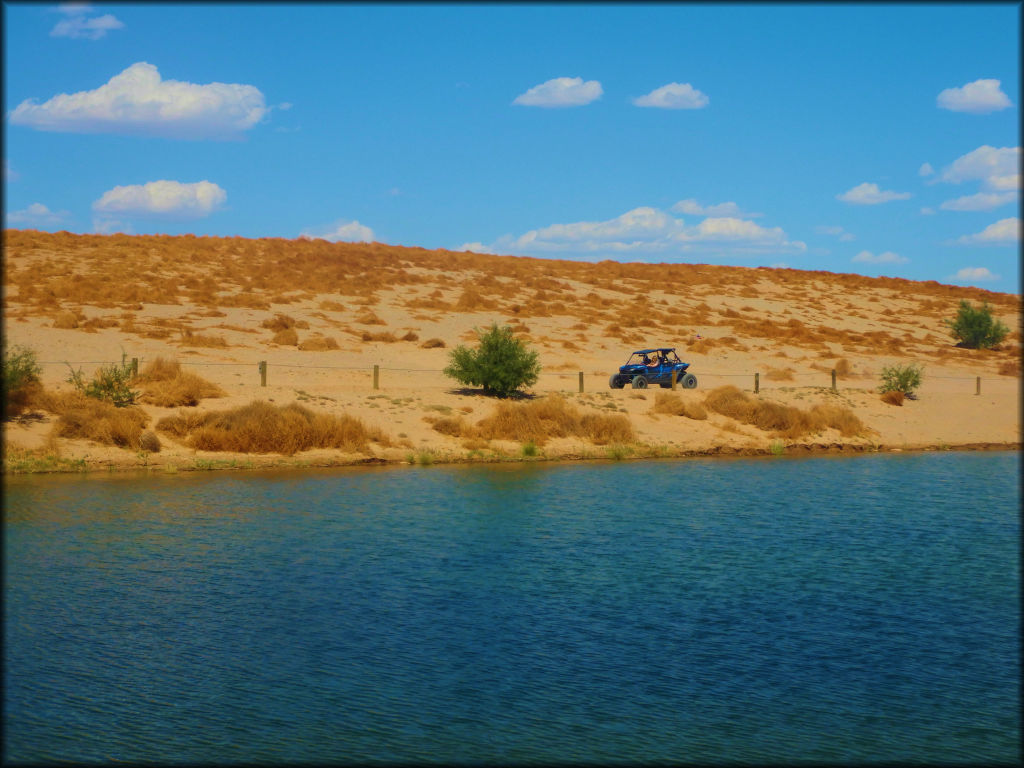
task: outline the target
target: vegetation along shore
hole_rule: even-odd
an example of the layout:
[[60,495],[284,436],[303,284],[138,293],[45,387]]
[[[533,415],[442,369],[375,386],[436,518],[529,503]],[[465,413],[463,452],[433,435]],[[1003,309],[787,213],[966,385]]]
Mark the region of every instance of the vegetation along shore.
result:
[[[1021,297],[969,287],[825,272],[687,264],[592,263],[325,241],[174,236],[81,235],[8,229],[4,233],[4,473],[147,469],[170,473],[189,470],[701,456],[804,455],[810,452],[1020,448]],[[609,379],[636,349],[673,348],[698,381],[694,387],[609,387]]]

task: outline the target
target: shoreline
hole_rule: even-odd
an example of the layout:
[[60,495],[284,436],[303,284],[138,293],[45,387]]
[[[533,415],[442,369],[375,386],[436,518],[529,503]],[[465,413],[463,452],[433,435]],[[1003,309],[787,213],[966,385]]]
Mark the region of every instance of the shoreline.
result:
[[4,456],[3,479],[60,475],[106,476],[135,474],[164,476],[208,472],[245,472],[266,470],[299,472],[309,470],[344,468],[382,468],[472,465],[549,464],[722,458],[810,458],[824,456],[848,456],[873,453],[906,454],[941,452],[970,452],[1021,451],[1024,444],[1017,442],[969,442],[956,444],[949,443],[888,445],[877,443],[806,443],[787,445],[781,451],[745,446],[718,445],[708,448],[670,452],[656,446],[641,446],[623,454],[589,452],[585,454],[569,452],[547,456],[502,455],[474,457],[428,453],[429,459],[420,460],[424,453],[399,457],[341,455],[336,457],[322,456],[307,458],[293,456],[258,454],[232,454],[225,458],[194,457],[190,463],[178,459],[164,462],[126,456],[123,460],[46,457],[27,457],[21,460],[32,466],[12,466],[9,458]]

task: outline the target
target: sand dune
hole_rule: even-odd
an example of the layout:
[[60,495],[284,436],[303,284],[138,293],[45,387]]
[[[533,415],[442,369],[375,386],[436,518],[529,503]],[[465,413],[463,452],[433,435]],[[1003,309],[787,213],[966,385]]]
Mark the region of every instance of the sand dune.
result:
[[[224,410],[262,400],[282,405],[295,401],[317,412],[353,416],[389,437],[356,454],[319,448],[294,454],[241,454],[196,450],[160,432],[160,453],[106,446],[80,439],[48,439],[55,417],[42,411],[4,425],[8,457],[39,457],[56,452],[68,467],[80,459],[90,466],[154,466],[171,470],[224,465],[327,465],[368,461],[488,461],[523,457],[523,440],[465,436],[438,421],[457,417],[472,426],[494,414],[496,401],[462,389],[442,374],[451,347],[476,340],[473,328],[505,323],[539,352],[543,371],[532,395],[559,393],[581,414],[622,414],[633,428],[633,441],[604,443],[582,436],[553,437],[535,449],[540,458],[614,457],[825,450],[903,450],[965,446],[1020,445],[1020,296],[941,284],[797,270],[690,265],[587,263],[309,240],[80,235],[9,230],[4,233],[4,343],[31,348],[43,366],[43,385],[51,392],[69,391],[67,362],[89,375],[103,362],[137,358],[142,366],[161,356],[223,389],[225,397],[201,399],[198,411]],[[832,427],[794,439],[711,412],[702,420],[654,410],[659,391],[609,390],[607,378],[635,348],[673,346],[698,377],[699,387],[677,395],[695,406],[713,389],[730,384],[753,394],[755,372],[759,379],[758,400],[809,409],[818,403],[848,407],[866,427],[858,436],[845,436]],[[942,321],[954,316],[960,299],[988,303],[1013,333],[997,350],[958,349]],[[919,396],[898,408],[882,402],[877,391],[882,367],[912,362],[925,365]],[[182,409],[142,404],[153,425]],[[266,361],[266,386],[261,386],[260,361]],[[831,391],[831,370],[837,370],[837,391]]]

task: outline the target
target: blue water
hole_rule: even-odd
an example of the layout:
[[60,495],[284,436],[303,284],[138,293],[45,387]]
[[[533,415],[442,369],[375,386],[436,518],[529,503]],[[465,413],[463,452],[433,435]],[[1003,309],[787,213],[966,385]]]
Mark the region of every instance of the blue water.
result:
[[18,479],[6,483],[4,542],[4,758],[9,761],[258,762],[753,762],[834,761],[1010,762],[1019,759],[1020,497],[1017,453],[944,453],[923,455],[402,469],[308,473]]

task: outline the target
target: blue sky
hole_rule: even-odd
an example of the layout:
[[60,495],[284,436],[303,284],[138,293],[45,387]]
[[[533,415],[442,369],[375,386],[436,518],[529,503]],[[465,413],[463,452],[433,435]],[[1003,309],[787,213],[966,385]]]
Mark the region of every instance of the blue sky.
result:
[[4,226],[56,231],[300,237],[564,258],[792,267],[931,280],[1018,293],[1020,276],[1020,6],[1016,4],[633,5],[55,4],[4,3]]

